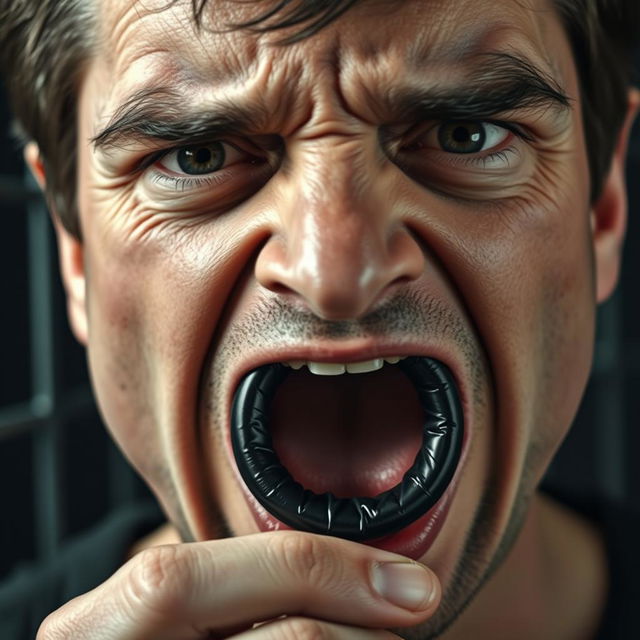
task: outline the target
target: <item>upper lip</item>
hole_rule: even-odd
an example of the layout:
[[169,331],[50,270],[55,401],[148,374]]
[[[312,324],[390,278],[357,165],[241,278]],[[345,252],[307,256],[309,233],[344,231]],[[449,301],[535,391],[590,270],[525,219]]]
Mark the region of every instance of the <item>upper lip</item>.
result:
[[458,361],[451,349],[431,343],[427,340],[414,341],[382,342],[369,340],[346,346],[332,342],[323,344],[317,339],[311,344],[284,347],[268,351],[264,351],[242,359],[231,375],[228,398],[229,408],[234,393],[242,378],[250,372],[264,365],[292,361],[311,361],[325,363],[350,363],[395,356],[404,357],[414,356],[423,357],[430,357],[441,361],[451,369],[461,391],[463,387],[460,383]]

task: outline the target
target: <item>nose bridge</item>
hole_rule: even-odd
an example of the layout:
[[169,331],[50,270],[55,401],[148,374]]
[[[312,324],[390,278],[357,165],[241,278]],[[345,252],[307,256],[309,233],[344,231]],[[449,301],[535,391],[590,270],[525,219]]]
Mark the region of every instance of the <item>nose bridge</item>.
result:
[[383,193],[385,188],[379,158],[370,152],[362,141],[353,138],[342,137],[313,144],[291,159],[292,171],[280,202],[278,213],[280,223],[279,234],[266,244],[258,259],[256,274],[259,281],[270,289],[298,297],[318,316],[328,319],[354,319],[366,314],[395,283],[416,278],[422,272],[423,258],[421,250],[395,215],[391,196]]
[[371,177],[367,172],[364,159],[336,146],[320,160],[316,155],[313,162],[309,162],[300,181],[301,191],[298,202],[291,214],[288,227],[293,232],[290,238],[290,259],[304,269],[306,277],[313,274],[340,279],[347,287],[356,283],[364,284],[373,262],[381,260],[388,223],[380,211],[371,206]]

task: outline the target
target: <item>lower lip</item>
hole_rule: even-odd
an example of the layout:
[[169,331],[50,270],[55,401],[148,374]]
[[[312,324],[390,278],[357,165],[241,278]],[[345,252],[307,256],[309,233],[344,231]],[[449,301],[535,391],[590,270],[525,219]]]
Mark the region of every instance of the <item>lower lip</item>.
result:
[[[445,521],[457,486],[466,451],[463,443],[463,450],[460,463],[452,481],[438,502],[420,518],[398,532],[379,538],[365,541],[364,544],[377,548],[402,555],[415,560],[422,558],[433,544]],[[291,530],[292,528],[279,520],[268,512],[264,508],[251,493],[242,479],[234,461],[234,468],[248,506],[255,521],[261,532],[265,532],[281,530]]]

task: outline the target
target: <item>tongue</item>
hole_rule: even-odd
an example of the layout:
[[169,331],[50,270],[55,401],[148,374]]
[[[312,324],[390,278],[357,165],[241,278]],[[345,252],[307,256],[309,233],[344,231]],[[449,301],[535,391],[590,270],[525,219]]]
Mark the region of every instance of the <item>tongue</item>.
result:
[[423,413],[414,386],[397,366],[386,365],[377,372],[326,377],[313,375],[305,369],[290,374],[278,388],[272,405],[271,433],[275,450],[282,463],[297,482],[316,493],[332,492],[338,498],[358,496],[373,497],[397,485],[405,472],[413,463],[421,446]]

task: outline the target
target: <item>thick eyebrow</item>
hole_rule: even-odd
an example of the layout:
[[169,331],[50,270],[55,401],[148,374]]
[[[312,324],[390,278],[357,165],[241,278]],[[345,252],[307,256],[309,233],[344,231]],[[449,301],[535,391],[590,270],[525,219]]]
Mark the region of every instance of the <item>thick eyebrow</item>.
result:
[[526,109],[568,111],[571,107],[571,100],[552,75],[543,71],[531,61],[514,53],[498,52],[475,54],[481,63],[468,67],[463,87],[432,87],[427,89],[415,88],[393,90],[385,97],[386,107],[396,121],[403,121],[475,119],[489,118],[497,114]]
[[250,131],[260,130],[260,123],[266,121],[268,114],[262,104],[242,105],[226,100],[216,100],[208,103],[206,108],[200,107],[196,110],[190,110],[184,94],[168,87],[155,87],[138,90],[117,109],[104,129],[90,140],[95,149],[107,152],[116,148],[123,148],[132,143],[153,140],[173,143],[177,145],[208,141],[214,138],[232,135],[245,135]]

